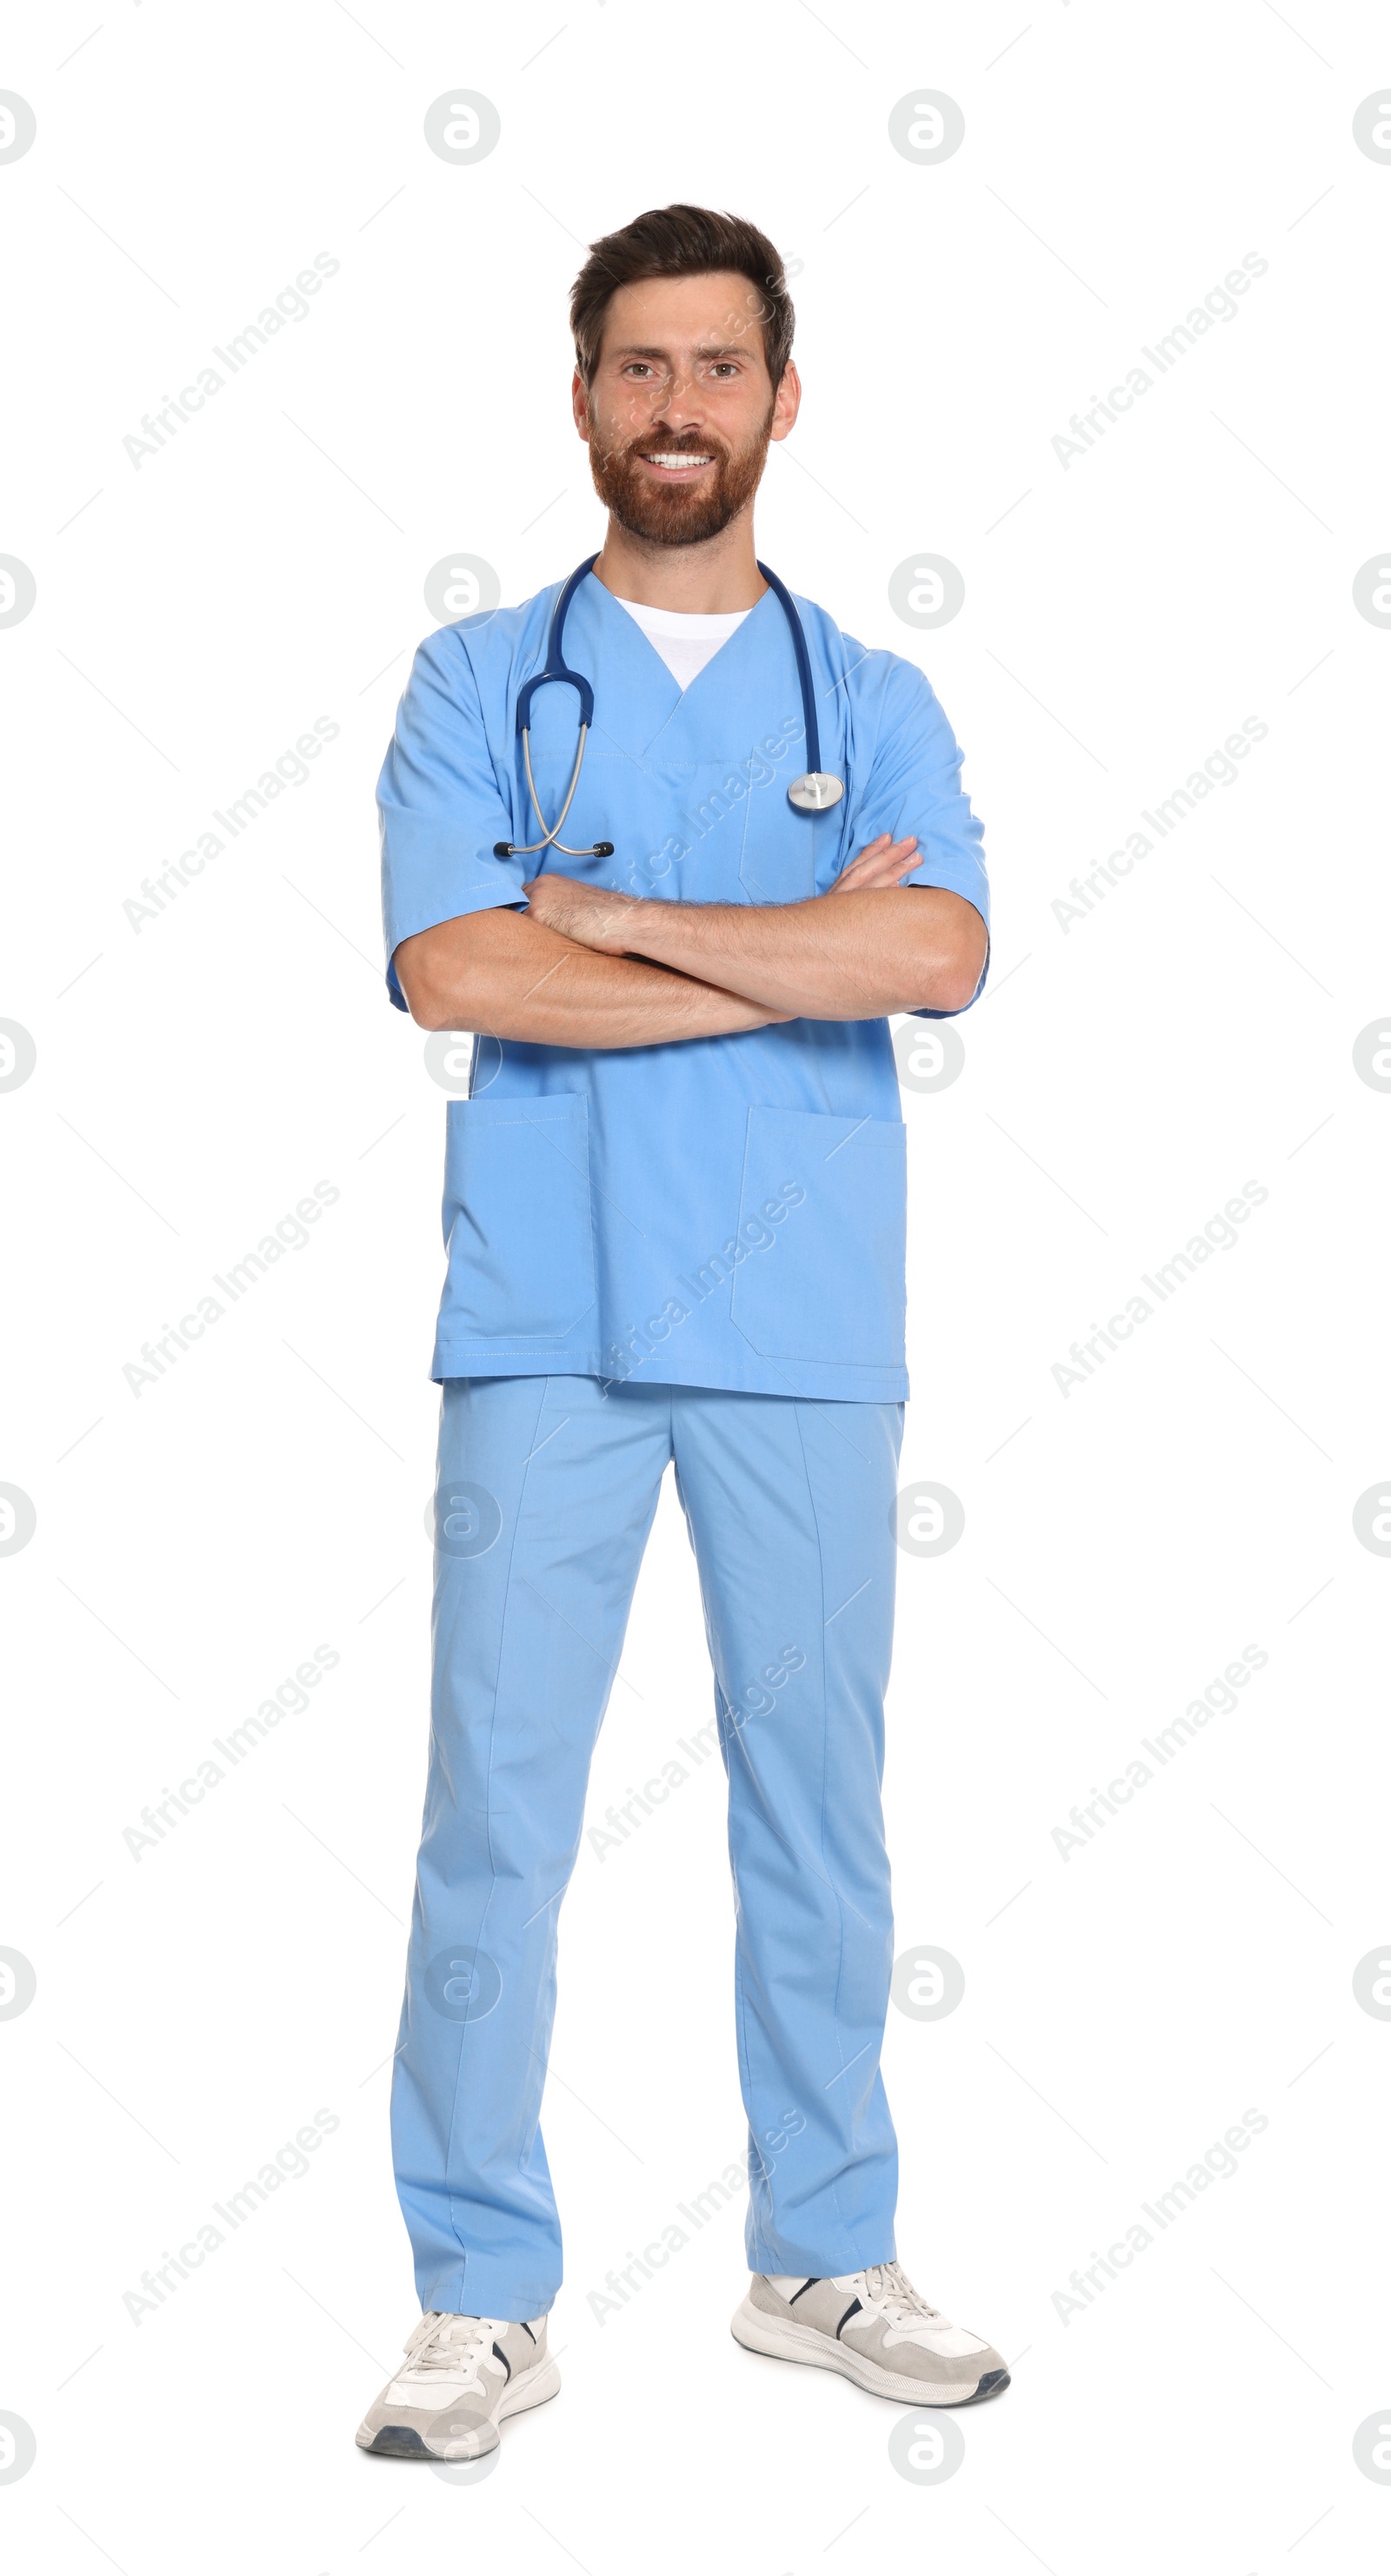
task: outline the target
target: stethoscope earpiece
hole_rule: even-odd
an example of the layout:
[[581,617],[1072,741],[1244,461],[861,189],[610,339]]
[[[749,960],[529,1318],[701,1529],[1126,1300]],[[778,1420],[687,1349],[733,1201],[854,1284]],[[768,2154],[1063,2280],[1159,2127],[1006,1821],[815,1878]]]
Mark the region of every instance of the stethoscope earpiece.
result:
[[[605,840],[584,849],[572,849],[557,840],[577,789],[593,712],[593,691],[589,681],[563,664],[563,625],[574,592],[598,560],[597,552],[575,569],[562,588],[551,620],[546,667],[523,685],[517,700],[516,730],[522,741],[524,766],[532,804],[543,829],[544,839],[536,845],[515,845],[501,840],[492,846],[495,857],[536,856],[550,846],[567,856],[611,857],[615,845]],[[551,682],[563,682],[576,690],[581,705],[576,757],[564,803],[555,824],[547,829],[536,792],[530,756],[529,721],[531,701],[536,691]],[[805,637],[795,603],[779,578],[761,561],[756,568],[777,597],[787,620],[797,664],[809,768],[788,785],[788,799],[796,810],[814,815],[830,810],[845,795],[844,781],[820,769],[820,745],[810,667]]]
[[[615,845],[608,841],[602,841],[592,845],[590,852],[566,853],[570,855],[592,855],[603,858],[614,854]],[[518,850],[516,846],[508,842],[499,841],[493,845],[493,856],[500,858],[507,858],[516,855],[530,854]]]

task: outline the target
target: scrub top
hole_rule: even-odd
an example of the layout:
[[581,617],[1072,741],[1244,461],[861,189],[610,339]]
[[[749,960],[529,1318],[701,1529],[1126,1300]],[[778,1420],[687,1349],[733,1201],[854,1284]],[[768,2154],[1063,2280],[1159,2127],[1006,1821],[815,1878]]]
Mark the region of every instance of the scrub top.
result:
[[[884,1018],[855,1022],[794,1021],[744,1033],[598,1051],[475,1037],[470,1097],[449,1103],[443,1216],[448,1265],[432,1368],[434,1378],[566,1373],[858,1402],[899,1402],[909,1393],[904,1354],[906,1189],[905,1138],[889,1024]],[[817,699],[822,765],[847,782],[843,800],[816,817],[790,806],[786,786],[806,766],[797,667],[786,617],[769,590],[684,692],[626,608],[590,573],[572,596],[563,658],[594,684],[594,725],[562,838],[578,847],[609,839],[612,857],[495,857],[495,842],[538,840],[514,722],[518,688],[543,667],[557,589],[436,631],[418,649],[379,782],[388,992],[405,1009],[392,958],[400,941],[448,919],[497,906],[524,907],[523,881],[546,868],[658,900],[766,905],[819,895],[878,833],[917,834],[921,860],[905,883],[953,889],[989,920],[981,828],[960,785],[962,754],[932,689],[914,664],[846,637],[822,609],[798,597]],[[562,805],[577,748],[578,696],[557,684],[532,699],[531,759],[548,821]]]

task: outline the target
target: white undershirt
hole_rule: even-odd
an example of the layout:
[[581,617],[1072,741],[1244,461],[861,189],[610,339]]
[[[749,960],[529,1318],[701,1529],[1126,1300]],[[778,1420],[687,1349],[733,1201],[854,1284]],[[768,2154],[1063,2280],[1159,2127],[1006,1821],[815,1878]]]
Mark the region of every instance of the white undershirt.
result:
[[619,602],[637,623],[684,691],[750,612],[746,610],[715,614],[703,614],[663,610],[623,599]]

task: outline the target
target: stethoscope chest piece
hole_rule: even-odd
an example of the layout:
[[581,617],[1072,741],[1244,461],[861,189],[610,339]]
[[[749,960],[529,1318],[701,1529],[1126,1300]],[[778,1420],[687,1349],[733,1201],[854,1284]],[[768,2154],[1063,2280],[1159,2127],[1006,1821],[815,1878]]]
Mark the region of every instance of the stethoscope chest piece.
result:
[[844,793],[844,783],[832,774],[819,771],[809,771],[792,780],[787,791],[789,801],[798,811],[815,814],[827,810],[840,801]]

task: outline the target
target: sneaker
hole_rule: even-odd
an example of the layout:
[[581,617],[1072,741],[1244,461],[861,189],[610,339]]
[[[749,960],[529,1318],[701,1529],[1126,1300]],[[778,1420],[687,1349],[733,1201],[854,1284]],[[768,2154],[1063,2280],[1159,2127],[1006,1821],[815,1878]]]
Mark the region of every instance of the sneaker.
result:
[[545,2317],[526,2323],[428,2311],[405,2344],[406,2363],[370,2407],[354,2438],[364,2450],[399,2457],[458,2461],[474,2459],[498,2447],[500,2420],[555,2396],[560,2384],[557,2363],[547,2355]]
[[744,2347],[767,2355],[838,2371],[867,2392],[897,2401],[933,2406],[959,2405],[994,2396],[1009,2386],[1009,2373],[1001,2355],[983,2339],[954,2325],[915,2291],[896,2261],[838,2277],[754,2276],[749,2293],[732,2319],[732,2333]]

